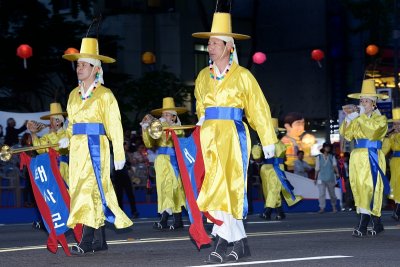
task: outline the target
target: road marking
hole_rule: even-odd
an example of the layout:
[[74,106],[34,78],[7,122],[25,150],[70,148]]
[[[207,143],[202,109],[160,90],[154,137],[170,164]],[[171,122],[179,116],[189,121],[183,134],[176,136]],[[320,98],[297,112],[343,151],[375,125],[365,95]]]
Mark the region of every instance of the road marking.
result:
[[190,267],[198,267],[205,266],[209,267],[220,266],[234,266],[249,265],[253,265],[270,263],[291,262],[301,261],[320,260],[334,259],[343,258],[347,258],[352,257],[354,256],[334,255],[332,256],[325,256],[311,257],[299,258],[279,259],[275,260],[255,261],[249,261],[243,262],[229,263],[215,264],[211,264],[192,266],[187,266]]
[[[351,232],[354,228],[335,228],[331,229],[325,229],[303,230],[282,231],[260,232],[247,233],[248,237],[276,236],[285,235],[313,234],[326,233]],[[122,240],[114,240],[106,241],[110,245],[121,245],[130,244],[151,243],[170,242],[181,241],[185,241],[190,240],[189,235],[184,237],[162,238],[148,238],[140,239],[130,238]],[[18,251],[32,250],[41,249],[46,249],[46,246],[42,245],[36,246],[15,247],[5,248],[0,248],[0,253]],[[385,226],[385,230],[398,230],[400,226]]]

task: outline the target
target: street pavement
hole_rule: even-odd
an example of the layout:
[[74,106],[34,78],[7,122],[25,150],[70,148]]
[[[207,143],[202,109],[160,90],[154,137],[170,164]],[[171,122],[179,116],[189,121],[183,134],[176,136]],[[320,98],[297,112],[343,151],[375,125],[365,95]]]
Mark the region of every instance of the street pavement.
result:
[[[344,212],[319,214],[315,213],[288,213],[286,219],[282,221],[264,221],[255,214],[248,217],[245,224],[252,256],[243,261],[232,264],[222,264],[222,266],[341,266],[383,266],[388,267],[400,266],[400,225],[390,217],[390,212],[386,211],[382,216],[382,220],[385,226],[385,231],[376,237],[356,238],[351,236],[352,228],[358,223],[356,212]],[[204,261],[212,248],[204,248],[199,251],[189,239],[187,217],[185,222],[186,226],[184,230],[168,231],[160,231],[152,229],[153,219],[140,218],[134,220],[134,226],[128,229],[117,230],[111,225],[107,225],[106,233],[109,246],[108,252],[95,253],[83,256],[75,256],[67,257],[61,248],[54,254],[50,253],[46,248],[47,233],[42,230],[36,230],[29,224],[0,225],[0,266],[140,266],[219,266],[221,265],[207,265]],[[68,231],[67,238],[70,245],[74,244],[73,235]],[[207,223],[206,227],[209,233],[212,227]]]

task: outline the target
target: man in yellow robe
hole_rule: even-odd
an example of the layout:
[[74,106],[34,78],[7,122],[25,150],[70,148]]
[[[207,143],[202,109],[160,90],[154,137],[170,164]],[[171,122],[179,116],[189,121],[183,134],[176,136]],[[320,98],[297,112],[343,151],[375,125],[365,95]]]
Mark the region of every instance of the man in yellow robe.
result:
[[[37,132],[41,131],[41,125],[36,123],[32,121],[28,121],[27,126],[28,129],[31,133],[33,146],[38,146],[47,145],[58,144],[59,140],[66,137],[66,130],[63,128],[64,124],[64,117],[68,114],[62,111],[61,104],[59,103],[50,103],[50,114],[40,117],[41,120],[50,120],[49,133],[45,134],[40,137],[37,136]],[[57,147],[52,147],[60,153],[59,162],[59,167],[60,173],[66,184],[68,185],[68,160],[69,162],[68,153],[68,148],[61,149]],[[48,149],[41,149],[36,151],[40,154],[48,152]]]
[[71,199],[70,208],[70,215],[67,222],[68,227],[72,228],[77,224],[84,224],[81,243],[71,248],[71,254],[81,254],[108,249],[105,237],[105,220],[114,224],[118,228],[125,228],[131,226],[132,222],[120,208],[113,187],[110,177],[110,148],[109,139],[113,143],[114,165],[116,170],[122,169],[125,164],[125,154],[123,146],[123,134],[118,103],[110,89],[104,87],[103,73],[101,63],[113,63],[114,59],[99,54],[97,38],[83,38],[80,53],[66,54],[63,58],[72,61],[78,61],[76,69],[79,85],[70,92],[67,107],[69,121],[67,132],[68,138],[64,138],[59,141],[60,148],[69,148],[70,153],[69,170],[69,191]]
[[[235,261],[250,254],[247,242],[247,237],[243,225],[243,220],[247,215],[248,210],[247,193],[247,171],[251,146],[248,127],[241,119],[244,115],[252,128],[257,131],[264,150],[265,157],[269,158],[274,156],[274,144],[278,141],[273,128],[269,106],[256,80],[250,71],[240,66],[237,57],[234,39],[240,40],[250,38],[249,36],[231,32],[231,18],[229,13],[218,12],[214,14],[211,32],[193,33],[194,37],[208,39],[208,51],[210,58],[210,66],[205,68],[198,74],[195,84],[196,109],[199,120],[198,125],[201,125],[200,136],[201,147],[204,160],[205,176],[197,201],[200,210],[209,212],[223,224],[214,224],[212,234],[215,238],[213,250],[208,257],[208,261],[217,263]],[[228,243],[233,243],[233,250],[227,253]]]
[[[384,230],[381,220],[381,210],[384,188],[386,193],[389,188],[385,175],[386,165],[385,157],[382,151],[382,143],[387,131],[387,120],[385,116],[380,114],[379,110],[376,107],[376,100],[387,98],[387,96],[380,94],[377,95],[373,79],[363,81],[361,93],[354,93],[347,96],[351,98],[360,99],[360,103],[359,110],[347,110],[346,117],[339,130],[341,135],[348,141],[355,140],[355,147],[351,153],[349,165],[349,176],[351,187],[354,197],[355,205],[360,216],[360,221],[353,231],[352,235],[356,237],[362,237],[369,234],[374,236]],[[367,227],[370,221],[372,221],[372,230],[367,231]]]
[[[273,209],[276,209],[276,219],[281,220],[287,218],[282,207],[281,193],[289,207],[292,206],[301,200],[301,196],[295,196],[292,191],[291,185],[287,183],[287,179],[284,175],[284,162],[286,146],[280,141],[275,144],[275,156],[272,158],[264,160],[264,164],[260,167],[260,175],[262,183],[262,188],[265,201],[264,210],[260,215],[261,218],[267,220],[271,220],[271,216]],[[252,155],[255,160],[263,158],[262,147],[258,144],[253,146],[252,151]],[[278,131],[278,121],[276,118],[272,118],[275,130]]]
[[388,137],[384,139],[382,150],[386,156],[391,150],[390,167],[390,182],[391,192],[389,197],[395,202],[395,207],[391,217],[398,222],[400,218],[400,108],[394,108],[392,111],[392,119],[387,122],[393,122],[393,127]]
[[[157,155],[154,164],[156,175],[156,183],[158,202],[158,211],[161,215],[160,221],[154,223],[153,228],[160,230],[168,229],[173,230],[183,228],[182,215],[182,208],[185,204],[186,199],[184,192],[172,139],[170,134],[166,135],[166,130],[162,132],[161,137],[157,139],[152,137],[149,133],[148,128],[153,116],[146,115],[141,123],[144,143],[147,148],[157,147]],[[167,97],[163,99],[163,106],[159,109],[152,110],[150,114],[157,116],[161,116],[162,125],[166,127],[181,125],[178,115],[188,111],[183,107],[175,107],[174,101],[172,97]],[[173,215],[174,223],[168,227],[168,216]],[[175,130],[177,136],[184,136],[183,130]]]

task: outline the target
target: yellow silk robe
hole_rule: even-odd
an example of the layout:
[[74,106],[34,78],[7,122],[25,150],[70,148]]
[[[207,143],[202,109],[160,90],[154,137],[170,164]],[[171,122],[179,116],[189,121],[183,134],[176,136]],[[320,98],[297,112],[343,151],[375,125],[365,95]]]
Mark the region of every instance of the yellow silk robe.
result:
[[72,125],[76,123],[102,123],[105,128],[106,135],[100,135],[100,141],[101,179],[107,205],[115,216],[115,223],[116,228],[124,228],[132,225],[132,222],[120,208],[115,193],[110,177],[110,150],[109,139],[113,143],[114,161],[120,161],[125,160],[125,155],[123,147],[123,133],[118,104],[111,90],[103,86],[99,86],[95,90],[90,98],[86,100],[81,99],[79,93],[79,87],[75,88],[69,95],[67,109],[69,121],[67,133],[70,138],[69,179],[69,192],[71,197],[70,214],[67,224],[72,229],[76,224],[80,223],[97,229],[104,225],[105,216],[103,211],[101,198],[93,168],[89,152],[87,135],[72,135]]
[[[373,181],[370,166],[368,152],[368,148],[356,148],[351,152],[349,166],[349,175],[350,183],[353,194],[356,207],[365,209],[371,212],[372,215],[377,216],[381,216],[381,211],[383,192],[383,183],[379,172],[374,193],[373,209],[372,211],[370,206],[373,195]],[[345,120],[340,127],[340,133],[346,140],[350,141],[354,139],[366,139],[374,141],[382,141],[386,135],[387,129],[387,120],[385,116],[372,113],[373,114],[369,117],[364,114],[355,119],[347,126]],[[382,150],[378,150],[378,156],[379,166],[385,174],[386,168],[386,163],[384,154]]]
[[[391,192],[389,197],[395,201],[396,203],[400,203],[400,157],[391,157],[390,162],[390,180]],[[389,151],[400,151],[400,133],[395,133],[384,139],[382,150],[385,154],[389,153]]]
[[[53,132],[45,134],[39,138],[39,137],[32,139],[32,142],[33,146],[38,146],[50,144],[57,144],[59,140],[67,136],[66,132],[67,131],[62,128],[60,128],[57,132]],[[68,163],[61,161],[60,164],[60,168],[59,166],[60,173],[67,185],[69,184],[68,177]],[[56,146],[52,148],[60,153],[60,155],[68,155],[68,149],[61,149],[57,146]],[[48,151],[48,149],[41,149],[36,151],[40,154],[49,152]]]
[[[172,209],[172,213],[178,213],[182,211],[182,206],[185,206],[185,201],[186,199],[181,178],[176,176],[170,160],[170,155],[160,154],[156,156],[154,164],[156,175],[156,183],[158,203],[158,212],[161,213],[167,209]],[[170,133],[167,140],[165,130],[162,134],[161,138],[157,139],[152,139],[147,130],[143,130],[143,139],[144,143],[147,148],[156,147],[173,147],[173,142]],[[176,130],[175,133],[179,136],[184,136],[184,132],[181,130]],[[164,127],[168,125],[163,123]]]
[[[262,181],[262,185],[263,193],[265,199],[265,203],[264,207],[275,208],[282,206],[281,199],[281,191],[288,205],[291,206],[295,204],[302,199],[300,196],[296,196],[295,200],[292,200],[290,193],[284,188],[272,165],[270,164],[263,164],[260,170],[260,176]],[[280,141],[275,144],[275,158],[285,158],[286,147],[284,143]],[[280,169],[284,172],[284,165],[280,163]]]
[[[201,127],[200,134],[201,147],[205,166],[205,177],[197,201],[200,211],[224,211],[238,219],[243,219],[244,192],[247,188],[244,178],[248,170],[243,170],[240,144],[234,120],[205,120]],[[219,81],[210,78],[210,71],[208,67],[204,68],[197,77],[195,86],[196,108],[198,118],[205,116],[205,109],[209,107],[233,107],[242,109],[251,127],[256,130],[263,146],[274,144],[277,140],[271,118],[269,106],[254,76],[246,69],[233,62],[230,70],[225,78]],[[251,144],[247,125],[245,124],[247,144],[247,153],[246,158],[248,164],[251,148]]]

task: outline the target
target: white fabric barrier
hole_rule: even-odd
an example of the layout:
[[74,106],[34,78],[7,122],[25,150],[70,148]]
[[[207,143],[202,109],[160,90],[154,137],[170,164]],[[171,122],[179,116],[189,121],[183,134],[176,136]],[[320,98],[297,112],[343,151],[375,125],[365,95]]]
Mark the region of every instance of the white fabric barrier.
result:
[[[290,172],[285,172],[287,178],[293,186],[294,188],[294,194],[302,196],[305,199],[319,199],[319,194],[318,187],[315,183],[314,185],[314,180],[301,176],[295,174]],[[338,200],[342,203],[342,193],[340,189],[341,188],[336,187],[335,189],[335,193]],[[328,192],[326,192],[326,199],[330,199],[330,197]]]

